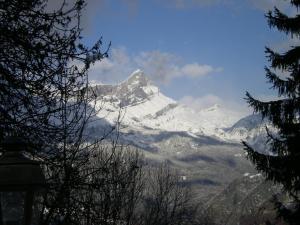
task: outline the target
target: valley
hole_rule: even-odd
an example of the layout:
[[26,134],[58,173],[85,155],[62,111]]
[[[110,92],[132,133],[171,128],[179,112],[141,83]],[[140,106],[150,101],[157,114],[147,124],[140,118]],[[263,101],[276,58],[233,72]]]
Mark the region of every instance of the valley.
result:
[[[264,181],[263,176],[257,172],[245,153],[240,140],[244,140],[260,148],[262,152],[268,153],[264,148],[265,134],[265,126],[269,124],[258,115],[252,115],[239,119],[236,114],[225,109],[219,105],[215,105],[197,112],[163,95],[159,90],[146,76],[142,71],[137,70],[125,81],[118,85],[94,85],[92,91],[97,95],[97,106],[101,109],[97,115],[100,119],[90,125],[90,130],[94,137],[100,136],[110,126],[120,123],[118,138],[121,143],[141,150],[149,163],[166,162],[178,170],[184,184],[191,186],[196,194],[194,198],[207,208],[217,210],[220,218],[225,215],[232,221],[236,221],[242,215],[258,209],[260,205],[269,200],[273,194],[279,192],[279,187],[265,188],[271,185]],[[253,204],[246,201],[247,195],[260,200]],[[235,213],[235,207],[247,207],[246,211]]]

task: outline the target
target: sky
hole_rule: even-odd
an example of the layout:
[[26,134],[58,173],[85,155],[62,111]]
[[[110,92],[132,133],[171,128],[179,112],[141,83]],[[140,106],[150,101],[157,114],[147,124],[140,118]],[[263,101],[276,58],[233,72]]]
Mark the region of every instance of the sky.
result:
[[90,71],[90,79],[96,82],[115,84],[125,80],[135,69],[141,69],[160,89],[163,94],[196,109],[212,106],[217,103],[245,114],[250,113],[251,109],[247,107],[244,99],[246,90],[256,97],[267,99],[275,93],[270,88],[270,84],[266,83],[264,68],[268,63],[264,51],[266,45],[280,51],[286,50],[296,41],[268,26],[265,16],[266,12],[276,6],[287,12],[294,13],[283,0],[87,0],[87,8],[83,13],[84,43],[91,45],[102,36],[104,52],[110,42],[109,57],[95,64]]

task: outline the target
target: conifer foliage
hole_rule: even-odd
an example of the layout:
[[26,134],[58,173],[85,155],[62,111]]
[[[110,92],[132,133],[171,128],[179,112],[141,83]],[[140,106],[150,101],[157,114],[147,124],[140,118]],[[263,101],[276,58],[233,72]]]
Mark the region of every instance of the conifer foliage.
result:
[[[249,159],[255,164],[257,169],[265,174],[266,178],[282,185],[284,190],[287,191],[294,200],[292,206],[278,203],[278,212],[285,220],[291,224],[296,224],[300,219],[300,204],[299,200],[300,182],[300,83],[300,46],[291,46],[288,51],[278,53],[267,47],[265,51],[271,66],[265,68],[266,72],[266,77],[269,83],[272,84],[272,88],[278,93],[278,99],[271,101],[261,101],[252,97],[247,91],[246,98],[249,105],[253,108],[255,113],[260,113],[262,117],[268,119],[277,130],[276,134],[272,134],[267,127],[268,139],[268,144],[273,154],[268,155],[260,154],[248,144],[243,142],[248,154]],[[273,11],[269,11],[266,15],[267,20],[270,27],[275,28],[293,38],[300,39],[300,16],[299,12],[300,4],[300,0],[290,0],[291,6],[296,8],[297,12],[297,16],[289,16],[284,13],[275,7]],[[289,74],[285,77],[281,76],[277,72],[283,72],[283,74]]]

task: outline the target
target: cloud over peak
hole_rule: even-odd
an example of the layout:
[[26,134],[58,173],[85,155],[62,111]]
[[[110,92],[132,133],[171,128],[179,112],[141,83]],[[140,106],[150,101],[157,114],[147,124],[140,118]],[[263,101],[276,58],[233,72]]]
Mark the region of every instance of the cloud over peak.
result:
[[195,111],[199,111],[216,106],[220,107],[224,110],[231,113],[227,114],[230,115],[235,118],[238,119],[244,116],[251,114],[251,110],[247,107],[246,103],[239,103],[232,100],[217,96],[213,94],[209,94],[202,96],[198,97],[190,96],[184,96],[180,99],[179,100],[180,103],[185,105],[195,110]]
[[191,77],[197,77],[204,76],[210,73],[215,72],[220,72],[224,69],[220,68],[213,68],[212,66],[208,65],[201,65],[197,63],[191,63],[193,64],[188,64],[184,65],[181,69],[182,74]]
[[157,50],[140,52],[136,54],[130,55],[125,48],[113,48],[110,53],[110,57],[96,63],[90,70],[90,75],[92,80],[100,81],[106,83],[117,83],[125,79],[133,71],[140,67],[150,78],[150,79],[159,84],[166,84],[179,77],[186,77],[190,79],[193,79],[221,72],[222,68],[209,65],[196,62],[190,63],[186,63],[177,55]]

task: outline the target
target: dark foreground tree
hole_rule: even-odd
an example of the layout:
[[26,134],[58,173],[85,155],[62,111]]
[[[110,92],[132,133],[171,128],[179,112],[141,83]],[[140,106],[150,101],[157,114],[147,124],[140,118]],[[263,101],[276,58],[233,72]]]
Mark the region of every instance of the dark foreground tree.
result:
[[[88,69],[92,63],[106,56],[106,52],[100,52],[101,40],[90,48],[84,47],[80,42],[81,36],[80,17],[85,4],[83,0],[71,1],[69,5],[63,0],[60,8],[52,10],[47,6],[48,0],[0,0],[0,152],[2,142],[5,137],[11,135],[18,135],[24,137],[29,143],[32,153],[31,157],[35,157],[43,161],[44,169],[49,187],[44,199],[38,199],[43,210],[41,221],[42,225],[71,224],[81,225],[122,224],[132,225],[139,224],[157,224],[156,216],[159,220],[159,224],[195,224],[193,217],[195,210],[188,201],[190,195],[183,186],[179,184],[177,175],[171,175],[170,170],[159,169],[160,174],[151,173],[152,188],[146,189],[145,182],[145,177],[140,156],[137,152],[125,151],[123,147],[118,145],[117,140],[109,141],[104,141],[106,133],[100,140],[94,140],[90,138],[86,129],[89,123],[97,119],[96,97],[88,86]],[[145,200],[150,200],[156,204],[146,204]],[[140,210],[143,204],[144,210]]]
[[88,200],[79,201],[76,193],[93,188],[93,184],[87,175],[87,170],[91,174],[102,169],[93,165],[92,156],[98,148],[99,140],[91,142],[85,132],[88,122],[97,113],[94,105],[95,97],[88,87],[88,76],[87,72],[91,64],[106,57],[106,52],[101,51],[101,40],[89,49],[80,43],[82,30],[80,23],[81,13],[85,5],[84,0],[70,1],[68,5],[64,0],[60,1],[62,5],[57,9],[51,9],[47,6],[48,0],[0,0],[0,7],[0,147],[5,136],[14,135],[22,136],[28,143],[33,157],[40,158],[45,166],[45,172],[49,186],[49,190],[43,202],[44,208],[42,224],[80,224],[76,213],[82,209]]
[[[266,48],[266,53],[271,66],[266,68],[266,77],[271,84],[273,89],[277,90],[279,98],[276,100],[263,102],[254,98],[247,92],[247,101],[254,110],[254,112],[259,113],[270,121],[277,131],[274,133],[267,129],[268,137],[268,145],[273,154],[268,155],[260,154],[244,142],[245,147],[248,153],[248,158],[255,164],[257,169],[265,174],[266,178],[282,185],[284,190],[288,193],[293,200],[291,204],[287,204],[276,202],[278,212],[289,224],[298,224],[300,220],[300,204],[299,200],[300,182],[300,83],[300,46],[292,46],[289,50],[283,53],[279,53],[275,52],[269,48]],[[290,36],[294,38],[300,39],[300,15],[289,17],[275,7],[273,11],[269,11],[266,16],[270,27],[274,27]],[[300,0],[291,0],[290,3],[298,11],[300,4]],[[279,75],[278,72],[285,72],[282,74],[289,74],[284,77]]]
[[[107,56],[100,51],[101,39],[93,47],[87,48],[80,43],[81,35],[80,19],[82,10],[85,5],[84,0],[78,0],[73,4],[67,4],[62,0],[60,8],[52,10],[47,6],[48,0],[1,0],[0,5],[0,83],[0,143],[4,136],[12,133],[24,136],[37,143],[46,143],[63,135],[62,126],[67,129],[76,123],[76,121],[67,121],[63,124],[56,121],[56,117],[61,117],[62,113],[67,113],[78,101],[83,105],[87,100],[86,89],[88,82],[87,70],[93,62]],[[65,105],[67,98],[73,99],[73,104]],[[75,66],[81,63],[81,68]],[[76,119],[81,119],[79,114]]]
[[138,224],[145,225],[183,225],[202,224],[197,220],[198,206],[196,201],[193,201],[194,196],[189,186],[185,185],[177,171],[171,168],[168,164],[165,163],[156,167],[151,167],[146,171],[145,182],[142,199],[139,209],[140,213],[140,220]]

